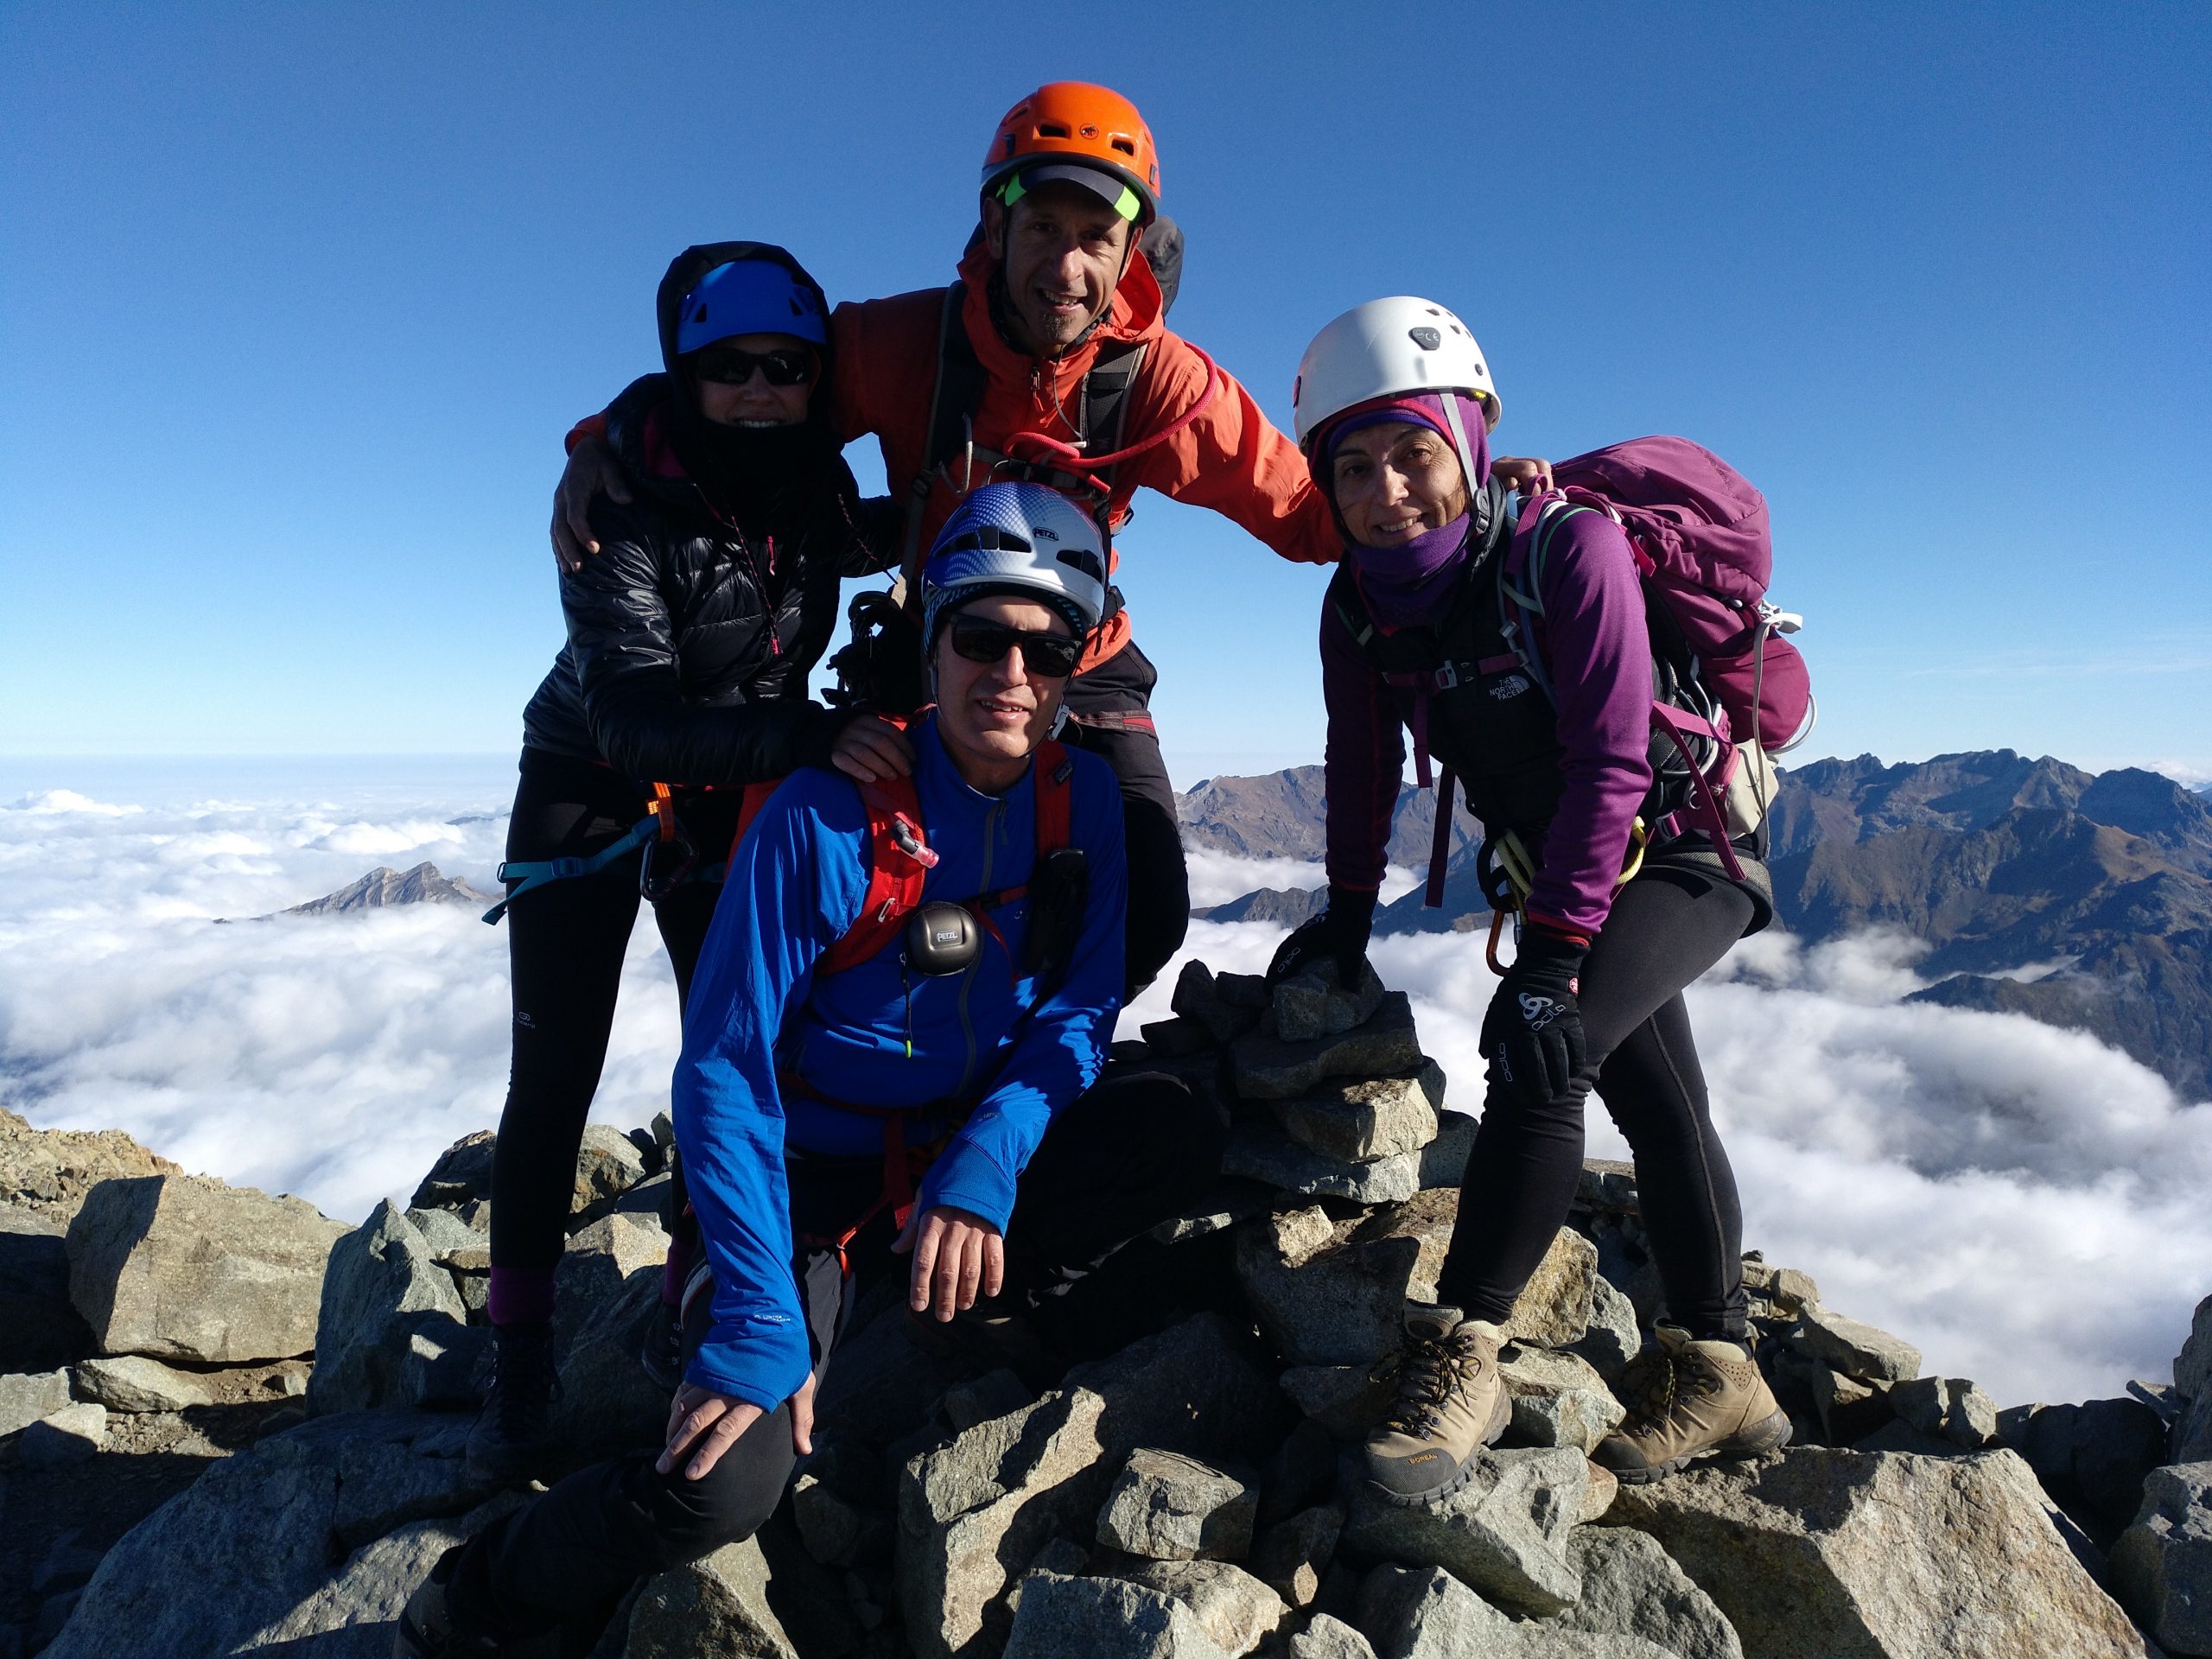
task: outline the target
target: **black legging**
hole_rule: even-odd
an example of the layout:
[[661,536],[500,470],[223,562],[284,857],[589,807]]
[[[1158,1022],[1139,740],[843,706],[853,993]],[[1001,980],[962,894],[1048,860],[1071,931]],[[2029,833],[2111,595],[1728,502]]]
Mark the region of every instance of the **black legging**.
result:
[[[456,1566],[451,1593],[461,1618],[503,1634],[524,1635],[609,1607],[635,1579],[696,1559],[754,1533],[779,1503],[795,1464],[786,1406],[755,1422],[700,1481],[656,1471],[657,1446],[585,1468],[478,1535]],[[1117,1328],[1104,1350],[1084,1343],[1096,1311],[1069,1307],[1070,1292],[1116,1278],[1122,1262],[1095,1275],[1130,1240],[1197,1198],[1216,1178],[1227,1133],[1226,1118],[1178,1079],[1116,1069],[1057,1116],[1020,1179],[1007,1236],[1007,1285],[999,1301],[1017,1306],[1077,1357],[1090,1357],[1134,1336]],[[855,1306],[879,1275],[906,1268],[887,1250],[895,1231],[887,1213],[864,1229],[849,1249],[855,1277],[842,1281],[835,1253],[817,1245],[795,1246],[793,1264],[820,1379]],[[875,1198],[882,1184],[881,1158],[832,1158],[792,1151],[785,1159],[793,1232],[817,1237],[838,1234]],[[1167,1266],[1154,1255],[1109,1290],[1166,1322],[1188,1286],[1159,1279]],[[695,1300],[686,1347],[702,1337],[711,1313],[705,1296]]]
[[1669,1316],[1697,1338],[1742,1337],[1746,1323],[1740,1258],[1741,1213],[1732,1171],[1710,1119],[1707,1094],[1681,992],[1725,956],[1755,916],[1752,898],[1717,873],[1676,866],[1648,869],[1620,891],[1580,976],[1580,1000],[1589,1052],[1585,1071],[1567,1094],[1533,1109],[1491,1090],[1464,1181],[1455,1230],[1439,1281],[1439,1298],[1472,1318],[1503,1323],[1567,1218],[1580,1176],[1584,1148],[1583,1102],[1593,1085],[1634,1153],[1642,1222],[1665,1290]]
[[1062,734],[1066,740],[1104,759],[1116,773],[1123,798],[1128,902],[1126,931],[1126,1004],[1153,981],[1184,942],[1190,908],[1187,872],[1174,797],[1148,707],[1157,672],[1133,640],[1110,658],[1071,681],[1065,699],[1071,717]]
[[[516,897],[506,911],[513,1006],[512,1075],[493,1155],[491,1252],[494,1268],[550,1273],[563,1255],[582,1135],[604,1063],[628,940],[639,907],[639,854],[633,852],[591,876],[555,881]],[[614,842],[644,815],[645,788],[607,767],[525,748],[505,844],[509,861],[590,855]],[[653,909],[674,969],[680,1005],[685,995],[721,887],[695,880],[678,887]],[[683,816],[706,863],[722,861],[734,825],[738,795],[688,801]]]

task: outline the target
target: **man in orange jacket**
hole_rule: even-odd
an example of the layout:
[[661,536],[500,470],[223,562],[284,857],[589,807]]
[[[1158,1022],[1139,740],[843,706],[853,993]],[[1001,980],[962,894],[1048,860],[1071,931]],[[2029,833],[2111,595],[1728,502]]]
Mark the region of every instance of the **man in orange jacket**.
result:
[[[956,285],[837,307],[832,317],[834,410],[842,439],[878,436],[892,493],[906,502],[909,563],[967,490],[995,479],[1028,477],[1095,497],[1109,524],[1120,523],[1138,486],[1220,512],[1287,559],[1325,564],[1340,556],[1341,536],[1296,447],[1269,423],[1244,389],[1164,325],[1165,299],[1139,240],[1158,216],[1159,170],[1151,133],[1130,101],[1102,86],[1065,81],[1042,86],[1011,109],[995,133],[982,172],[980,234],[961,262]],[[1109,761],[1122,785],[1129,880],[1128,967],[1132,993],[1152,979],[1182,943],[1189,892],[1173,798],[1147,702],[1156,677],[1117,602],[1096,635],[1066,695],[1071,739]],[[625,499],[622,478],[592,421],[574,432],[553,518],[556,554],[571,568],[594,550],[588,505],[598,492]],[[888,728],[854,732],[845,769],[906,771],[904,741]],[[1119,377],[1127,390],[1109,416],[1097,389]]]

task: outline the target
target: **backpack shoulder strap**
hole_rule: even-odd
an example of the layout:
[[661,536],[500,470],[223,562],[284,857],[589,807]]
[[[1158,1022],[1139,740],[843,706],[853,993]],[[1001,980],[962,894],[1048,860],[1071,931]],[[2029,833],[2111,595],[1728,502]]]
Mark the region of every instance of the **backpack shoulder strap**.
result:
[[1049,740],[1040,745],[1034,763],[1036,849],[1039,859],[1071,846],[1071,779],[1075,765],[1065,744]]
[[956,283],[944,290],[938,331],[938,370],[925,448],[924,469],[938,468],[963,450],[969,440],[970,424],[982,403],[988,378],[968,335],[964,321],[965,284]]
[[1107,455],[1122,449],[1130,396],[1146,360],[1147,342],[1141,340],[1110,352],[1103,347],[1084,378],[1082,389],[1084,442],[1087,453]]
[[1325,594],[1325,602],[1331,606],[1363,655],[1371,656],[1371,647],[1377,636],[1377,627],[1358,586],[1349,559],[1338,563]]
[[1530,531],[1528,555],[1517,571],[1509,570],[1511,559],[1500,560],[1500,572],[1504,591],[1518,608],[1531,616],[1543,613],[1541,594],[1543,571],[1554,539],[1560,527],[1575,516],[1595,509],[1569,502],[1563,495],[1548,495],[1540,500],[1533,524],[1524,512],[1521,527]]
[[919,906],[926,873],[938,863],[938,855],[928,847],[923,831],[918,796],[912,778],[893,778],[880,783],[857,785],[868,817],[868,880],[859,914],[846,933],[833,944],[817,963],[817,974],[841,972],[873,957],[899,932],[906,917]]
[[930,495],[939,470],[966,448],[988,385],[988,377],[968,336],[964,321],[965,284],[956,282],[943,291],[938,319],[937,369],[920,464],[910,486],[902,568],[910,599],[916,594],[923,550],[921,533]]

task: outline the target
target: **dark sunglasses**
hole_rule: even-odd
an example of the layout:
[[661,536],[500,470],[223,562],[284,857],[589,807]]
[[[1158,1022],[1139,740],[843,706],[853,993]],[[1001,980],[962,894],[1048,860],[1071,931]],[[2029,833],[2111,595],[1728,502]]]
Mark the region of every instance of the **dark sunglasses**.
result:
[[709,347],[700,354],[695,372],[698,380],[734,386],[746,385],[758,368],[770,385],[785,387],[804,384],[812,378],[816,371],[814,353],[807,349],[780,349],[759,354],[732,347]]
[[982,620],[956,619],[951,625],[951,642],[954,652],[967,660],[986,664],[1000,663],[1014,647],[1020,646],[1026,669],[1032,674],[1051,678],[1065,678],[1073,673],[1083,652],[1084,640],[1071,636],[1020,630]]

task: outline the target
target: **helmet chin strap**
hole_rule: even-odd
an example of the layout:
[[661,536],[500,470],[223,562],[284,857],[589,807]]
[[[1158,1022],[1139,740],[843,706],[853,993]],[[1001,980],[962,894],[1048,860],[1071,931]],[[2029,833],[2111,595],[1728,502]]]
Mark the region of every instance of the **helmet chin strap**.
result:
[[1449,390],[1438,393],[1462,467],[1464,482],[1469,495],[1471,513],[1476,511],[1476,505],[1483,500],[1487,480],[1476,477],[1471,450],[1459,410],[1459,397]]

